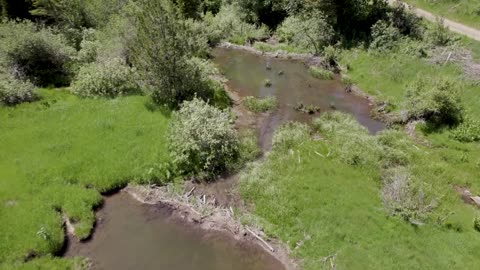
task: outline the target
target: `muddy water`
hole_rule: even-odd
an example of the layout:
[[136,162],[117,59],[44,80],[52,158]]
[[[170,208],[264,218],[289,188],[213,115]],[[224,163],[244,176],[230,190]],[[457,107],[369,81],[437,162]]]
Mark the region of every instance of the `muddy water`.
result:
[[[296,121],[307,122],[317,115],[310,115],[296,111],[294,107],[299,103],[318,106],[323,112],[335,109],[351,114],[373,134],[385,128],[382,122],[372,119],[370,115],[372,107],[367,100],[346,92],[345,88],[337,78],[333,80],[320,80],[310,76],[307,66],[303,63],[298,61],[270,58],[259,56],[245,51],[223,48],[217,48],[213,50],[214,61],[229,80],[228,84],[230,88],[236,91],[242,96],[254,96],[258,97],[275,96],[279,105],[275,112],[269,115],[260,128],[260,140],[264,149],[268,149],[273,132],[279,124],[289,121]],[[266,78],[273,84],[269,87],[265,86]]]
[[187,225],[170,217],[171,212],[167,207],[159,205],[144,205],[134,200],[127,194],[122,192],[106,199],[104,207],[97,214],[97,227],[91,240],[85,243],[77,243],[72,240],[67,249],[66,256],[85,256],[91,258],[93,262],[93,269],[132,270],[130,269],[154,270],[279,270],[284,269],[281,264],[258,247],[239,242],[217,232],[206,232],[198,229],[193,225]]

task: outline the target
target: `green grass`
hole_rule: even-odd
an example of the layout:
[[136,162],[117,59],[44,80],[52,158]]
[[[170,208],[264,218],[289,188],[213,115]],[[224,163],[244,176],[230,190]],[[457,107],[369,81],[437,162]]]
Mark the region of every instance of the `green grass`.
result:
[[332,71],[324,69],[319,67],[311,66],[309,69],[310,74],[314,77],[323,80],[332,80],[333,78],[334,73]]
[[276,98],[272,96],[263,98],[257,98],[252,96],[248,96],[246,97],[245,97],[242,103],[247,109],[253,112],[261,113],[262,112],[266,112],[272,110],[276,107],[277,103],[277,102]]
[[[410,157],[410,170],[427,195],[438,199],[438,205],[421,227],[414,226],[399,217],[389,216],[382,203],[381,192],[380,168],[369,162],[359,165],[348,165],[342,155],[349,155],[356,152],[347,152],[351,147],[343,147],[345,143],[337,127],[322,135],[326,138],[321,141],[308,140],[297,144],[290,150],[273,150],[262,163],[258,163],[241,178],[240,193],[252,207],[257,221],[268,235],[278,237],[290,247],[294,256],[301,260],[305,270],[330,269],[329,261],[323,269],[322,258],[336,254],[335,264],[338,269],[465,269],[477,267],[480,263],[480,234],[473,229],[473,219],[479,214],[477,209],[463,203],[453,189],[454,184],[469,184],[473,191],[480,191],[479,170],[477,163],[480,158],[480,145],[458,143],[449,141],[448,145],[436,144],[432,149],[414,145],[411,141],[407,144]],[[351,138],[363,137],[356,128],[349,130]],[[363,151],[365,160],[375,160],[371,151]],[[448,216],[444,222],[437,223],[438,219]],[[375,143],[367,139],[365,145]],[[352,143],[360,148],[365,146]]]
[[19,263],[28,255],[40,256],[50,254],[60,249],[63,243],[62,213],[68,216],[74,223],[78,238],[85,238],[90,234],[94,220],[93,208],[101,203],[100,193],[121,187],[130,181],[138,180],[155,165],[169,160],[166,143],[165,133],[170,118],[149,105],[147,97],[133,96],[111,99],[80,99],[65,91],[55,90],[40,90],[41,101],[12,107],[0,107],[0,191],[0,263]]
[[441,0],[437,1],[427,0],[404,0],[404,2],[408,3],[417,7],[428,11],[432,13],[475,28],[480,29],[480,0]]

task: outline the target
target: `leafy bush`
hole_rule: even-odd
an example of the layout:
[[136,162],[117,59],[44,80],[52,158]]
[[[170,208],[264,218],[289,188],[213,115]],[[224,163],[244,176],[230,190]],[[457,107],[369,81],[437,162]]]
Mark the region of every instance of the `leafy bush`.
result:
[[312,53],[318,55],[322,52],[324,47],[328,45],[332,42],[334,34],[334,30],[327,22],[323,14],[317,12],[309,14],[290,16],[283,22],[277,30],[277,34],[280,40],[287,43],[305,50],[307,50]]
[[83,66],[80,70],[76,80],[72,83],[72,92],[83,97],[107,97],[111,98],[119,96],[131,94],[139,91],[139,86],[137,82],[137,75],[135,69],[128,67],[121,59],[115,58],[111,60],[103,62],[96,62]]
[[265,26],[257,27],[253,24],[249,24],[241,20],[240,12],[236,6],[232,5],[223,5],[220,10],[215,16],[208,12],[203,19],[206,25],[206,34],[210,44],[215,44],[225,40],[233,43],[242,45],[251,41],[264,39],[269,36],[269,31]]
[[370,45],[370,48],[379,50],[384,51],[390,50],[396,47],[396,42],[401,38],[399,30],[395,27],[382,20],[380,20],[372,26],[372,41]]
[[11,76],[5,75],[7,76],[0,76],[0,104],[10,106],[25,102],[30,102],[36,99],[36,95],[34,93],[34,85],[27,81],[21,81],[16,79]]
[[275,108],[277,104],[277,101],[275,97],[271,96],[264,98],[257,98],[252,96],[248,96],[244,98],[243,103],[246,108],[251,111],[259,113],[262,112],[266,112]]
[[324,59],[324,60],[328,65],[332,67],[336,67],[338,63],[340,54],[340,50],[334,47],[334,46],[329,45],[325,47],[322,55]]
[[176,167],[182,174],[191,175],[207,179],[211,179],[230,167],[237,161],[239,154],[239,143],[237,135],[231,123],[229,114],[209,105],[205,102],[196,98],[191,101],[184,102],[179,110],[173,113],[173,117],[169,133],[170,149],[173,162]]
[[406,108],[409,118],[414,119],[418,119],[422,118],[434,125],[454,125],[460,123],[463,117],[463,108],[458,91],[456,83],[446,80],[421,79],[416,80],[407,90],[407,94]]
[[333,77],[334,73],[332,71],[325,69],[313,66],[312,65],[309,69],[310,74],[314,77],[320,79],[325,80],[329,80],[333,79]]
[[467,117],[464,121],[451,132],[450,136],[456,140],[463,142],[471,142],[480,141],[480,121],[470,118],[472,117]]
[[69,64],[71,59],[75,52],[73,48],[68,46],[66,40],[62,35],[56,34],[49,28],[38,28],[30,22],[7,22],[0,25],[1,53],[2,61],[6,68],[19,79],[28,80],[39,86],[47,86],[52,84],[58,86],[69,84],[70,77]]
[[304,124],[296,122],[290,122],[283,125],[276,130],[273,137],[272,142],[272,146],[274,150],[286,151],[292,148],[296,145],[302,142],[310,139],[309,132],[310,134],[310,130],[308,126]]

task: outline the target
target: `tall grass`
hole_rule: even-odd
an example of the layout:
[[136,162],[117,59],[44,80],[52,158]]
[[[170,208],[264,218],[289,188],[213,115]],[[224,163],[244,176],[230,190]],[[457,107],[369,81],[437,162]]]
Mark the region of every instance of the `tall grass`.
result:
[[100,193],[124,186],[127,182],[139,179],[155,165],[169,160],[166,144],[165,132],[170,119],[159,111],[147,110],[147,97],[133,96],[114,99],[80,99],[64,91],[56,90],[41,90],[41,101],[14,107],[0,107],[0,185],[0,262],[10,263],[23,261],[24,257],[30,255],[40,256],[52,253],[60,249],[63,244],[63,230],[61,218],[62,213],[69,217],[73,223],[77,237],[81,239],[86,237],[90,234],[94,220],[93,208],[101,203]]

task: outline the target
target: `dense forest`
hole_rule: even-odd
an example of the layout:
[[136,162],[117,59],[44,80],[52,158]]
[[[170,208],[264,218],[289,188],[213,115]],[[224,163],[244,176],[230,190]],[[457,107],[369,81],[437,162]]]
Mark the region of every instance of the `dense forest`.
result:
[[[94,231],[95,211],[102,203],[102,195],[132,185],[162,186],[171,185],[182,191],[186,182],[213,183],[226,174],[238,174],[239,178],[233,190],[245,204],[238,206],[242,222],[258,228],[268,237],[282,242],[300,269],[476,269],[480,264],[480,214],[473,195],[480,192],[480,49],[480,43],[450,32],[441,19],[431,22],[419,18],[403,5],[380,0],[0,0],[0,220],[0,269],[87,269],[90,265],[85,258],[63,258],[61,252],[64,242],[66,221],[73,224],[76,240],[87,240]],[[369,116],[385,124],[385,129],[373,135],[350,114],[336,110],[333,102],[328,110],[300,105],[295,109],[314,116],[309,124],[295,122],[283,123],[274,133],[270,149],[262,155],[256,130],[241,130],[236,124],[240,117],[233,108],[239,105],[260,120],[276,110],[276,97],[246,97],[240,101],[233,99],[224,73],[214,62],[213,49],[236,46],[263,56],[283,54],[287,58],[315,59],[306,63],[309,76],[324,81],[338,80],[348,94],[364,96],[373,106]],[[471,26],[480,25],[480,21],[470,16]],[[268,78],[261,87],[275,87]]]

